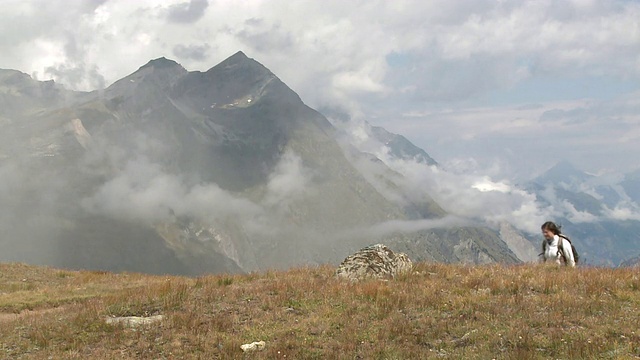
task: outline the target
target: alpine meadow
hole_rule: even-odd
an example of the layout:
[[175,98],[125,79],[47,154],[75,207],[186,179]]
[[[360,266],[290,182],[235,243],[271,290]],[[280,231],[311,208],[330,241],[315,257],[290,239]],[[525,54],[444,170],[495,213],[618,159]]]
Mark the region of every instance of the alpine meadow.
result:
[[640,67],[640,3],[635,1],[545,0],[407,0],[301,1],[279,0],[68,0],[6,0],[0,3],[0,230],[0,359],[640,359]]

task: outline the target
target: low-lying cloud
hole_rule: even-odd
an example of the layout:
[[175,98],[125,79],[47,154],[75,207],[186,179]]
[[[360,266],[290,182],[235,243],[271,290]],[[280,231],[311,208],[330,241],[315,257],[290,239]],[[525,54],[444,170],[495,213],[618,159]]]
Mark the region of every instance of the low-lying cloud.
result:
[[369,226],[355,229],[351,229],[339,233],[335,235],[335,239],[340,240],[344,240],[356,238],[382,238],[391,235],[400,233],[409,234],[427,230],[440,229],[455,227],[477,225],[477,223],[470,220],[455,216],[446,216],[441,218],[433,219],[407,220],[393,220],[379,223]]
[[267,185],[267,193],[263,202],[269,206],[280,205],[284,205],[314,191],[311,185],[311,170],[304,167],[301,158],[292,151],[286,151],[269,177]]
[[[353,119],[348,121],[332,120],[342,131],[347,140],[361,151],[375,155],[379,159],[387,166],[402,176],[394,178],[395,184],[408,193],[410,198],[418,199],[426,194],[434,199],[447,213],[463,219],[474,219],[495,226],[503,222],[510,223],[523,232],[533,234],[538,232],[540,224],[548,220],[565,218],[573,223],[588,223],[606,220],[636,220],[640,218],[638,207],[627,199],[611,209],[603,205],[601,209],[589,211],[582,209],[576,209],[576,205],[564,198],[557,196],[555,187],[562,184],[544,184],[543,188],[537,195],[506,179],[494,176],[501,173],[499,164],[494,164],[488,168],[483,168],[472,158],[465,158],[434,167],[411,159],[401,159],[392,155],[388,145],[379,141],[372,135],[369,124],[362,120]],[[406,200],[397,191],[378,182],[380,192],[389,199],[398,202]],[[380,173],[380,168],[372,164],[362,166],[362,161],[358,161],[358,167],[374,180]],[[617,177],[594,178],[594,185],[603,185],[603,181],[617,179]],[[587,194],[594,190],[589,187],[575,190]]]
[[638,206],[634,206],[630,204],[621,204],[612,209],[606,208],[605,213],[606,217],[613,220],[627,221],[629,220],[640,221],[640,210]]
[[100,187],[94,195],[83,200],[82,206],[90,212],[103,214],[118,218],[145,222],[150,224],[167,220],[173,216],[194,218],[203,221],[241,215],[246,219],[260,215],[262,210],[259,206],[248,200],[236,197],[212,183],[190,185],[180,176],[167,173],[163,171],[160,165],[151,163],[146,159],[142,157],[127,163],[122,171],[113,178]]

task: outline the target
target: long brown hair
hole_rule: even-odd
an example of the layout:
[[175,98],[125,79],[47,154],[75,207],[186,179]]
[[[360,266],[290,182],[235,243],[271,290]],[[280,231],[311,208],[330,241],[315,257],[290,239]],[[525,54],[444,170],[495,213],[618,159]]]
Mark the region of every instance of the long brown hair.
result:
[[556,225],[554,222],[548,221],[541,226],[542,231],[543,230],[547,230],[551,232],[555,235],[560,235],[561,233],[561,226]]

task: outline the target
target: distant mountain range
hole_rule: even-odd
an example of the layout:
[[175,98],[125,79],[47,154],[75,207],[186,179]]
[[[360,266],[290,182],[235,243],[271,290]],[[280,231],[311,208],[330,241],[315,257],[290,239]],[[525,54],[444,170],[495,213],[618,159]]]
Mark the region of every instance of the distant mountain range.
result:
[[599,176],[588,174],[563,161],[559,163],[526,185],[527,190],[535,194],[538,202],[543,207],[552,209],[558,222],[563,225],[563,231],[575,239],[575,244],[583,254],[583,257],[589,264],[615,266],[640,253],[640,170],[621,176],[603,175]]
[[[562,225],[565,233],[573,238],[581,256],[581,262],[593,265],[617,266],[630,257],[640,254],[640,176],[640,170],[624,175],[597,175],[589,174],[574,167],[570,162],[560,161],[544,173],[525,183],[507,186],[503,189],[492,185],[484,190],[494,193],[504,193],[505,197],[514,192],[522,192],[534,195],[530,205],[545,217],[539,221],[552,220]],[[389,133],[384,129],[370,125],[367,121],[352,119],[338,111],[326,110],[324,112],[335,127],[340,130],[341,143],[346,150],[354,146],[359,154],[371,154],[370,158],[348,157],[355,166],[375,184],[381,193],[387,194],[397,189],[384,186],[390,176],[384,172],[390,168],[406,179],[427,167],[434,167],[439,169],[424,172],[422,178],[417,177],[418,184],[412,187],[400,180],[393,181],[393,185],[404,184],[398,189],[411,190],[399,196],[407,203],[419,196],[428,196],[425,192],[431,191],[431,195],[437,195],[437,187],[429,189],[428,182],[431,178],[447,173],[447,169],[439,166],[433,159],[402,136]],[[490,226],[498,230],[501,238],[517,256],[521,260],[526,262],[537,261],[542,239],[537,226],[518,229],[506,220]],[[460,181],[461,185],[451,188],[444,187],[444,191],[467,191],[470,184],[464,175],[447,174],[439,182]],[[491,197],[485,199],[487,210],[495,205]],[[515,205],[505,210],[513,213],[520,210]],[[429,197],[419,203],[438,203]],[[484,220],[483,214],[475,214],[480,220]],[[376,168],[376,161],[385,164]]]
[[520,235],[504,240],[505,232],[476,221],[450,216],[428,193],[411,191],[402,172],[388,166],[389,158],[437,167],[431,156],[402,137],[378,127],[366,127],[373,140],[367,144],[353,142],[338,125],[304,104],[300,97],[260,63],[239,52],[205,72],[188,71],[176,62],[163,58],[153,60],[105,89],[89,92],[69,91],[51,81],[41,82],[15,70],[0,70],[0,220],[0,261],[21,261],[62,267],[186,274],[209,272],[240,272],[305,264],[336,263],[361,246],[382,241],[417,260],[475,263],[517,263],[526,257]]

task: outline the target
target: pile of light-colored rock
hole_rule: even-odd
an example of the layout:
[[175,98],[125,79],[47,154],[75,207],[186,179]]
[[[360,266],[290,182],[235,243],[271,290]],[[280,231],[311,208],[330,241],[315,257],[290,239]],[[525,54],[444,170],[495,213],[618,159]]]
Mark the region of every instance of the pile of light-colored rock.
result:
[[395,253],[386,246],[382,244],[378,244],[366,247],[348,257],[341,263],[336,272],[337,277],[348,279],[353,281],[371,278],[380,279],[390,279],[402,274],[410,272],[412,268],[413,264],[406,254],[402,253]]

